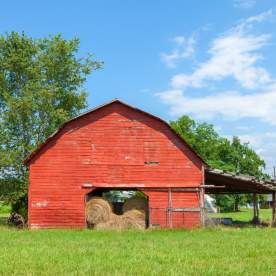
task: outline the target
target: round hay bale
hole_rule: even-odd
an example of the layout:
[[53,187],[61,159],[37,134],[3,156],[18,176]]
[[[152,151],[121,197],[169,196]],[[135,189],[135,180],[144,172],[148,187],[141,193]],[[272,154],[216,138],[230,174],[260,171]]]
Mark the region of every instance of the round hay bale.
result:
[[86,204],[86,218],[88,225],[88,226],[92,227],[96,225],[96,224],[103,223],[109,221],[113,211],[112,209],[112,205],[105,199],[101,197],[92,197]]
[[122,220],[122,216],[120,216],[115,214],[111,214],[110,219],[108,221],[96,224],[94,228],[94,229],[101,230],[120,230],[124,229],[124,225]]
[[146,219],[144,211],[137,210],[133,209],[135,210],[131,210],[124,213],[122,217],[123,223],[125,229],[139,229],[141,230],[146,228],[146,224],[145,219]]
[[121,215],[111,214],[110,219],[108,221],[96,224],[94,228],[98,230],[116,230],[133,229],[137,229],[141,230],[146,228],[145,219],[145,213],[137,210],[130,210],[132,211],[128,211],[123,215]]
[[124,213],[123,217],[128,218],[130,218],[138,220],[142,220],[144,221],[146,219],[145,214],[143,211],[138,210],[134,209],[135,210],[131,210]]
[[126,200],[123,206],[123,213],[133,210],[138,210],[142,212],[146,215],[148,212],[148,203],[146,198],[142,197],[135,196]]

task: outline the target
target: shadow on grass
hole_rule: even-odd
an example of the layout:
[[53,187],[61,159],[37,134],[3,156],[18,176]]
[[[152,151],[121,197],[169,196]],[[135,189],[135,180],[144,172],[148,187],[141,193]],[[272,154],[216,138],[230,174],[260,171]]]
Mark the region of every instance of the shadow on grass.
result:
[[8,225],[7,221],[8,217],[0,217],[0,226],[7,226]]
[[252,221],[245,222],[245,221],[234,220],[232,225],[230,226],[235,227],[243,228],[248,227],[259,227],[261,228],[270,227],[270,222],[268,221],[259,221],[261,222],[257,224],[252,222]]

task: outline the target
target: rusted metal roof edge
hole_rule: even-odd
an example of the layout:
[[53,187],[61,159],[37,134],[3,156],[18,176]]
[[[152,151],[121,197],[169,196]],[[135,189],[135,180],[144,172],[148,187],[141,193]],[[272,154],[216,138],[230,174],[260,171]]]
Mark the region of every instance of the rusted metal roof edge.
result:
[[276,191],[276,181],[271,181],[267,180],[257,177],[241,174],[236,174],[231,172],[227,172],[222,170],[216,169],[207,168],[206,171],[206,173],[211,173],[211,174],[220,176],[228,178],[235,179],[240,181],[249,182],[257,185],[267,190],[274,191]]

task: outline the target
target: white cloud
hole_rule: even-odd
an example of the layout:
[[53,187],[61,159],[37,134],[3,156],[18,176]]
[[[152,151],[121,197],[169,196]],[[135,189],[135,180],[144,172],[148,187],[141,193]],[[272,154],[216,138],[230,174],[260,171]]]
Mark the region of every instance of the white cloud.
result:
[[234,0],[234,7],[238,8],[242,8],[246,9],[253,8],[251,7],[255,6],[256,2],[256,0]]
[[229,30],[233,32],[241,33],[241,34],[249,31],[253,29],[255,23],[260,23],[265,21],[271,18],[273,18],[273,9],[270,9],[266,11],[261,13],[254,16],[249,17],[243,20],[241,20],[240,24],[237,25],[233,27],[233,28]]
[[252,16],[246,19],[245,22],[245,23],[249,24],[247,23],[257,22],[259,23],[264,21],[271,17],[273,14],[273,10],[271,9],[268,10],[255,16]]
[[254,132],[244,135],[239,135],[239,139],[240,138],[242,142],[249,142],[252,147],[256,152],[258,154],[265,160],[267,165],[266,170],[269,173],[273,172],[272,171],[272,166],[275,165],[275,157],[273,153],[276,151],[276,144],[275,140],[276,136],[276,132]]
[[270,75],[265,69],[259,66],[256,66],[256,62],[262,57],[254,52],[264,46],[268,40],[269,36],[267,35],[261,35],[256,37],[250,36],[241,36],[238,34],[231,34],[233,35],[221,37],[215,40],[209,52],[211,54],[211,58],[206,62],[201,64],[194,73],[190,75],[184,74],[180,74],[173,77],[171,83],[172,87],[184,89],[188,87],[193,87],[197,88],[206,86],[205,81],[209,80],[214,81],[225,79],[227,77],[232,77],[241,84],[244,88],[254,88],[259,85],[261,85],[270,81]]
[[177,89],[185,89],[189,87],[198,88],[206,86],[206,81],[217,81],[232,77],[243,87],[251,89],[256,88],[270,82],[271,80],[270,74],[262,67],[257,64],[260,59],[262,59],[262,55],[258,51],[267,44],[271,36],[267,34],[255,35],[248,32],[254,22],[260,22],[271,16],[272,10],[267,11],[267,12],[248,18],[224,34],[214,39],[208,52],[210,58],[206,61],[200,64],[192,74],[179,74],[174,76],[171,81],[172,88]]
[[265,150],[261,148],[260,147],[262,143],[263,137],[259,135],[256,135],[256,133],[252,134],[248,134],[238,135],[239,139],[244,143],[248,143],[252,146],[258,150],[263,152]]
[[[234,120],[246,117],[253,118],[258,118],[275,125],[276,123],[276,80],[272,78],[269,72],[263,67],[257,64],[262,57],[260,51],[268,42],[270,35],[266,34],[255,35],[250,31],[254,23],[263,21],[272,15],[272,10],[248,18],[242,21],[224,34],[214,39],[208,52],[211,57],[202,63],[190,74],[178,74],[172,77],[169,89],[157,94],[163,102],[169,105],[171,114],[176,115],[180,115],[184,113],[189,113],[201,118],[206,119],[218,116]],[[235,91],[222,92],[214,94],[210,88],[214,82],[222,81],[230,78],[234,79],[245,91],[241,92]],[[206,87],[204,93],[212,93],[209,95],[203,95],[200,97],[190,97],[186,91],[188,87],[193,88],[199,88]],[[179,37],[179,43],[183,43]]]
[[226,119],[235,120],[240,119],[245,117],[250,118],[257,118],[270,123],[271,124],[276,125],[276,88],[268,92],[261,93],[247,94],[246,95],[233,91],[221,93],[214,95],[193,98],[183,95],[182,90],[171,90],[159,93],[160,99],[171,107],[170,112],[172,115],[179,116],[185,113],[193,114],[195,117],[203,119],[210,119],[216,116],[224,117]]
[[266,150],[263,148],[259,148],[255,150],[258,155],[261,156]]
[[270,131],[271,132],[266,132],[265,135],[266,137],[271,138],[276,138],[276,132]]
[[184,59],[193,57],[194,56],[195,48],[195,44],[196,42],[193,34],[191,37],[186,38],[183,36],[178,36],[173,39],[173,41],[176,45],[176,47],[169,53],[161,53],[161,58],[166,65],[170,68],[174,68],[179,61]]
[[251,126],[247,126],[241,125],[239,126],[234,127],[238,130],[245,131],[247,131],[253,128]]

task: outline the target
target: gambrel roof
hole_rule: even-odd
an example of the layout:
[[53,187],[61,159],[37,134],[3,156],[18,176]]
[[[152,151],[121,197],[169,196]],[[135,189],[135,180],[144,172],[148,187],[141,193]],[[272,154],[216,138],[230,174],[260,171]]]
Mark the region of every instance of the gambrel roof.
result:
[[61,131],[66,126],[72,122],[77,120],[100,109],[104,108],[111,105],[115,103],[118,103],[131,109],[137,111],[157,120],[164,124],[176,135],[180,138],[180,139],[198,159],[202,162],[204,166],[208,166],[205,162],[191,146],[178,134],[175,131],[167,122],[160,118],[136,107],[130,105],[118,99],[114,99],[114,100],[99,106],[95,108],[91,109],[86,112],[79,115],[69,120],[64,123],[51,135],[39,146],[25,159],[23,163],[28,166],[30,162],[45,146],[47,144],[57,136]]

